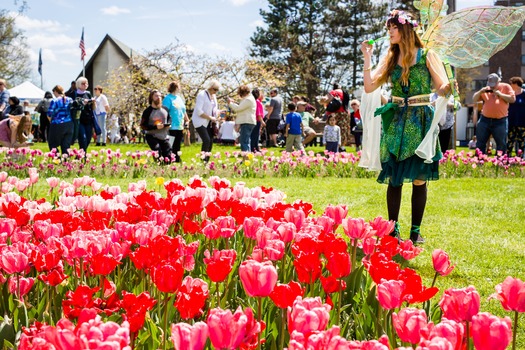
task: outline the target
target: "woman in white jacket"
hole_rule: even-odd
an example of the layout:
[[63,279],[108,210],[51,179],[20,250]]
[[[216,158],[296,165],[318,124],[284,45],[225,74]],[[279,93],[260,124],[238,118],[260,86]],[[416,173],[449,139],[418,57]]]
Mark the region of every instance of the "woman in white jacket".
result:
[[[200,91],[197,95],[195,105],[192,116],[192,122],[202,142],[201,152],[211,152],[213,143],[213,132],[212,123],[217,121],[217,117],[220,113],[217,102],[216,93],[221,89],[221,84],[216,80],[211,80],[208,84],[205,90]],[[210,158],[208,153],[203,160],[207,162]]]
[[250,146],[251,142],[251,133],[256,124],[256,102],[249,87],[245,85],[243,85],[238,88],[238,93],[241,100],[239,104],[236,104],[232,99],[228,98],[229,106],[237,115],[235,120],[236,124],[240,126],[240,135],[239,139],[242,152],[250,152],[251,150]]

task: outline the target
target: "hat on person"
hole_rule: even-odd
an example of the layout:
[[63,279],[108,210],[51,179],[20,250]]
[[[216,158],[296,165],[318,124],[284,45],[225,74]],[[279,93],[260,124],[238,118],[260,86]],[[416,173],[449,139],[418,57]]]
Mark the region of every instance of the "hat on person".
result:
[[496,86],[501,80],[500,77],[495,73],[491,73],[493,74],[489,74],[487,78],[487,86],[491,87],[492,88]]

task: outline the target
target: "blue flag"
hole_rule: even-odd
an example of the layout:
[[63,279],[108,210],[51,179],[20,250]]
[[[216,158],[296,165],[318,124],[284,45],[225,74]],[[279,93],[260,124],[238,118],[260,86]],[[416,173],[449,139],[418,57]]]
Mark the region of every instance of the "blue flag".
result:
[[39,74],[42,76],[42,49],[40,49],[39,53],[38,70]]

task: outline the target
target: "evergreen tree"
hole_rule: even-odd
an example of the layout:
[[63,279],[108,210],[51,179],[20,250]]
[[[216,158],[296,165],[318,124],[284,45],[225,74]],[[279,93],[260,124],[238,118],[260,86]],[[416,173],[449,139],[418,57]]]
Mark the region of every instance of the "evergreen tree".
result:
[[328,37],[326,33],[326,25],[324,19],[327,0],[269,0],[269,11],[261,10],[260,13],[268,28],[258,27],[251,39],[252,43],[251,54],[267,62],[271,62],[281,68],[287,85],[284,89],[290,94],[302,92],[312,99],[319,94],[322,68],[328,60]]

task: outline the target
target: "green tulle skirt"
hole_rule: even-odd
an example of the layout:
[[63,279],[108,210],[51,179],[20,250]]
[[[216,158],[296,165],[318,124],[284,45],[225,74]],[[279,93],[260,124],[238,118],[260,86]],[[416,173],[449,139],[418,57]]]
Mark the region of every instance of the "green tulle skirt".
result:
[[424,181],[437,180],[439,179],[439,161],[440,155],[431,163],[425,163],[424,160],[416,155],[410,157],[402,161],[396,161],[392,155],[386,162],[382,162],[382,169],[378,177],[377,182],[387,184],[391,184],[396,187],[401,185],[406,182],[412,182],[415,180],[420,180]]

